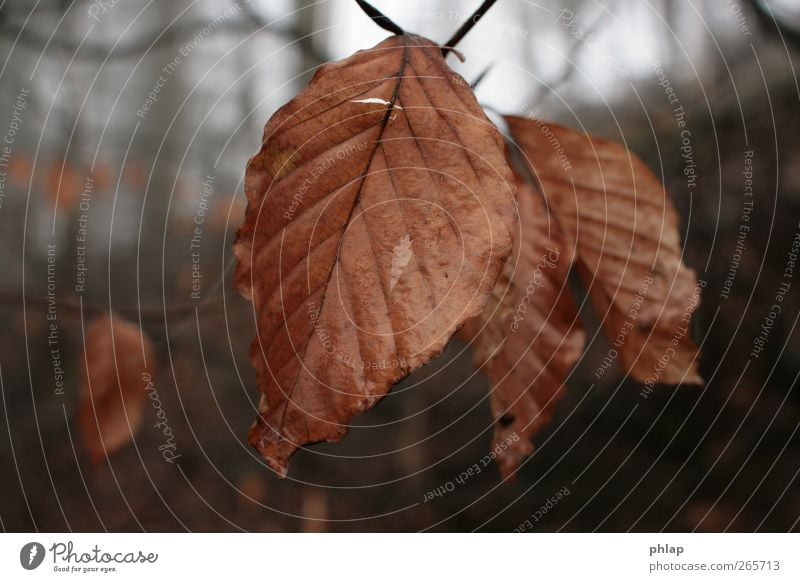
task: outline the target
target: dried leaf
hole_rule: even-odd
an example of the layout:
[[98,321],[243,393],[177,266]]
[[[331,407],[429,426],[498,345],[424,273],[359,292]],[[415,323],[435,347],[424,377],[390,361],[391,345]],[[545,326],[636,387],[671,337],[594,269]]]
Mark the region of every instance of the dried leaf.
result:
[[83,443],[95,465],[130,442],[143,419],[147,394],[145,390],[148,376],[153,374],[155,359],[151,342],[138,326],[116,315],[97,318],[87,328],[85,334],[85,361],[80,364],[84,372],[81,399],[78,412],[78,422]]
[[549,123],[516,117],[506,117],[512,136],[520,147],[538,181],[550,209],[559,222],[568,240],[576,245],[578,268],[587,285],[591,299],[603,321],[603,326],[625,368],[634,378],[647,384],[703,383],[696,369],[697,351],[689,333],[691,317],[699,302],[699,289],[695,274],[682,263],[677,216],[660,182],[641,160],[621,145]]
[[249,163],[246,178],[247,214],[234,247],[238,262],[234,286],[253,303],[258,333],[250,352],[262,397],[250,440],[279,475],[285,475],[289,456],[303,444],[342,439],[351,417],[372,407],[399,380],[440,353],[453,333],[469,318],[480,313],[512,245],[511,233],[516,217],[513,180],[504,158],[502,140],[476,101],[468,85],[445,65],[438,46],[418,36],[396,35],[339,63],[323,66],[302,93],[276,113],[265,128],[263,146]]
[[476,364],[487,374],[491,384],[490,403],[496,424],[493,442],[493,450],[502,475],[507,478],[533,450],[531,440],[551,419],[556,402],[562,395],[564,382],[570,370],[582,353],[585,337],[578,319],[578,312],[567,282],[573,251],[562,235],[558,223],[549,218],[542,196],[530,185],[518,178],[518,196],[520,219],[520,232],[514,251],[505,266],[485,311],[466,325],[463,335],[473,338]]

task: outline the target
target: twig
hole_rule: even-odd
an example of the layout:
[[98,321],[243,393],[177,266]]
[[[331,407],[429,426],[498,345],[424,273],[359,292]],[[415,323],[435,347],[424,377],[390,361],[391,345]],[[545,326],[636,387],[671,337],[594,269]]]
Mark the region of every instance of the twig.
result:
[[497,0],[485,0],[467,21],[462,25],[445,45],[441,49],[443,57],[446,57],[451,50],[464,38],[477,23],[495,3]]
[[496,62],[492,62],[485,67],[482,71],[472,82],[470,86],[474,91],[488,74],[494,66]]
[[362,10],[380,27],[396,35],[404,35],[405,31],[390,19],[365,0],[356,0],[357,3]]

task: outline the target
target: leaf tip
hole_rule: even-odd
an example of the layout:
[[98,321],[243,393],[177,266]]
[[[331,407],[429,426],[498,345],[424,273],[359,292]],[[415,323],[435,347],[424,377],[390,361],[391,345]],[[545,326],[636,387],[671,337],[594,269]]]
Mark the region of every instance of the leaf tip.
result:
[[280,443],[275,442],[275,438],[285,442],[285,440],[280,435],[276,435],[274,429],[267,425],[262,416],[259,416],[251,427],[248,437],[248,441],[259,453],[270,469],[272,469],[279,478],[284,479],[287,477],[288,469],[288,455],[280,452]]

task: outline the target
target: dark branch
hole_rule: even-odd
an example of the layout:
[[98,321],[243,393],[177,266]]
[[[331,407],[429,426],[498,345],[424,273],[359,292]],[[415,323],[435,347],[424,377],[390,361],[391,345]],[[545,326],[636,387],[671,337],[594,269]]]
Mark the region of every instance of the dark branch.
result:
[[356,0],[357,3],[366,14],[380,27],[396,35],[401,35],[405,34],[405,31],[390,19],[365,0]]
[[470,86],[474,91],[488,74],[494,66],[496,62],[492,62],[485,67],[482,71],[472,82]]
[[467,21],[461,26],[447,43],[443,46],[441,50],[444,57],[462,40],[485,14],[495,4],[496,0],[484,0],[484,1]]

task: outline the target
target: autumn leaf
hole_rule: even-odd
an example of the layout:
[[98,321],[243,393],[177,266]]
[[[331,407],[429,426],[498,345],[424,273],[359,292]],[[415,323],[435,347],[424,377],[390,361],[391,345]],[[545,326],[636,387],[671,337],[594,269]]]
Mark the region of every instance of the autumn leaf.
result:
[[372,407],[395,383],[442,352],[450,337],[466,320],[480,313],[510,250],[516,216],[513,179],[504,157],[502,140],[477,103],[467,83],[447,67],[436,44],[414,35],[396,35],[343,61],[323,66],[302,93],[277,112],[266,126],[261,150],[249,162],[246,177],[247,211],[234,248],[238,262],[234,286],[253,304],[258,333],[250,351],[262,395],[257,419],[249,438],[274,470],[285,476],[289,458],[300,445],[342,439],[353,416]]
[[702,383],[696,368],[697,351],[689,332],[691,315],[699,303],[699,287],[693,272],[681,263],[677,217],[659,181],[639,159],[622,146],[542,121],[508,117],[509,129],[523,156],[510,156],[516,162],[520,216],[520,230],[511,259],[506,263],[485,311],[465,325],[461,335],[473,344],[476,362],[487,375],[491,385],[490,401],[496,425],[492,451],[504,477],[510,476],[533,450],[531,439],[550,421],[555,403],[563,393],[566,376],[583,351],[584,337],[567,283],[570,267],[574,263],[589,288],[589,295],[603,321],[603,325],[626,371],[646,385],[661,383]]
[[115,314],[95,319],[86,329],[84,340],[83,382],[78,414],[78,423],[84,446],[89,453],[92,461],[95,465],[131,441],[143,418],[146,399],[145,382],[154,372],[154,352],[151,342],[138,326]]
[[518,178],[518,198],[520,218],[519,234],[512,254],[504,268],[485,311],[466,325],[462,334],[473,346],[476,363],[487,375],[491,384],[490,403],[496,425],[492,450],[504,478],[509,477],[533,450],[531,440],[551,419],[556,402],[563,395],[565,378],[582,353],[585,337],[567,281],[574,250],[564,238],[557,223],[549,217],[542,195],[522,179]]
[[507,120],[512,136],[526,157],[528,166],[540,185],[551,212],[560,224],[568,241],[575,245],[577,266],[588,288],[591,300],[602,320],[603,326],[624,368],[633,378],[646,384],[701,384],[702,380],[697,371],[697,348],[690,337],[691,317],[699,303],[699,287],[695,274],[683,264],[677,216],[661,183],[640,159],[621,145],[542,121],[509,116]]

